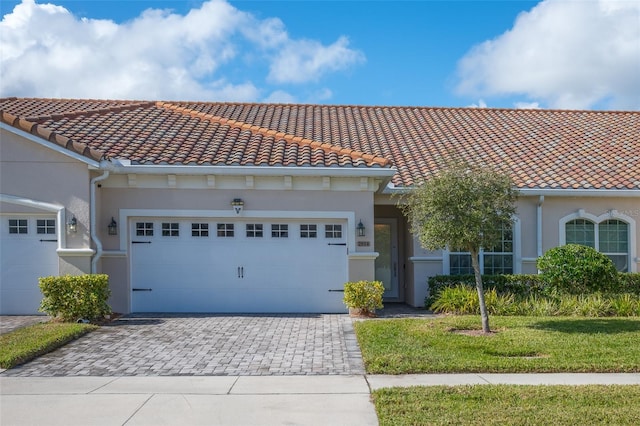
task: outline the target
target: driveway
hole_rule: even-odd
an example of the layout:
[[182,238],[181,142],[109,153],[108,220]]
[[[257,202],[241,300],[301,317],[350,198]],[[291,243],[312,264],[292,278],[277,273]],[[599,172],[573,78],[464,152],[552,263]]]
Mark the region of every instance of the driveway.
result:
[[364,374],[361,354],[357,344],[351,320],[348,315],[288,315],[177,315],[155,314],[125,316],[59,349],[21,366],[5,371],[3,376],[203,376],[312,375],[343,375]]

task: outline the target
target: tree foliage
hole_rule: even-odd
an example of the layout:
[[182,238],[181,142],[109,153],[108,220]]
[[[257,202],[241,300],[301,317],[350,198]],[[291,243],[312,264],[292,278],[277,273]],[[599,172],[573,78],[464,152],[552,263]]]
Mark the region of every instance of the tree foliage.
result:
[[510,176],[495,169],[458,162],[450,165],[433,178],[424,182],[403,197],[400,206],[409,221],[413,234],[417,236],[422,246],[430,250],[435,250],[447,248],[470,252],[475,275],[483,323],[483,331],[490,332],[485,305],[478,256],[481,247],[490,248],[501,242],[503,226],[511,226],[516,209],[515,204],[518,194]]

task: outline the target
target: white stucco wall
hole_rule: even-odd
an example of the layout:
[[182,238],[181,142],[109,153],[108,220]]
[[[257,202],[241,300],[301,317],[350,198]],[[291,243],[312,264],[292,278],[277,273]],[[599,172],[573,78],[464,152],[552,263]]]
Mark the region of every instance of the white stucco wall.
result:
[[[90,249],[89,222],[89,173],[87,164],[26,139],[10,131],[0,128],[0,193],[11,196],[63,206],[66,213],[65,222],[75,215],[78,225],[77,233],[66,233],[65,249]],[[81,256],[64,254],[60,255],[60,274],[78,274],[90,272],[90,258],[87,254]],[[7,203],[1,203],[0,210],[2,214],[15,213],[38,213],[38,209]]]

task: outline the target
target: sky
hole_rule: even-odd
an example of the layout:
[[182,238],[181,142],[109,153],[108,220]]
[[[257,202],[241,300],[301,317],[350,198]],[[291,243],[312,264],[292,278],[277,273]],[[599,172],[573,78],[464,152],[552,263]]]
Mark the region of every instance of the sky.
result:
[[640,110],[640,1],[632,0],[393,1],[389,0],[330,1],[132,0],[62,1],[2,0],[0,28],[0,96],[30,97],[258,102],[363,105],[614,110]]

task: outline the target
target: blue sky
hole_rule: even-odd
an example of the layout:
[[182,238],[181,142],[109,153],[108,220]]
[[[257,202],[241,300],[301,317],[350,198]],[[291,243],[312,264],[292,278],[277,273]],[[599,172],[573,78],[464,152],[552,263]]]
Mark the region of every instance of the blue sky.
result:
[[640,2],[617,0],[471,1],[122,1],[2,1],[0,32],[2,58],[0,92],[1,96],[18,96],[315,103],[327,104],[507,107],[511,108],[640,109]]

